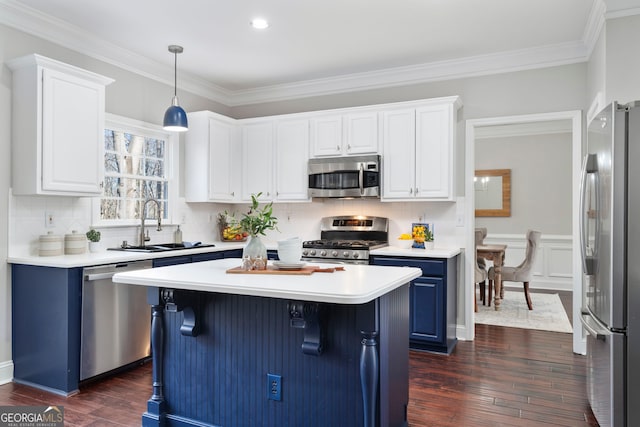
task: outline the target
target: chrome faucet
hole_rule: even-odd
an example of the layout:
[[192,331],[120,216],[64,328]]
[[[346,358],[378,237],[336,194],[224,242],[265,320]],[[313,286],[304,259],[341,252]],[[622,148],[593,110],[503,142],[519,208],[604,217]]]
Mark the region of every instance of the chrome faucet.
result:
[[162,231],[161,222],[161,208],[160,204],[157,200],[152,198],[153,199],[147,199],[142,206],[141,213],[141,225],[139,239],[139,246],[144,247],[146,242],[150,240],[148,232],[148,230],[145,235],[145,227],[146,207],[149,202],[154,202],[157,207],[157,231]]

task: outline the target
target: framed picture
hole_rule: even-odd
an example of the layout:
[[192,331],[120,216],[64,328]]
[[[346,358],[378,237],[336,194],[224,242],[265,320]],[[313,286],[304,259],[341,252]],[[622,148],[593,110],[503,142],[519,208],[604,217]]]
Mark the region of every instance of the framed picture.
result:
[[414,248],[418,248],[425,249],[425,242],[433,241],[433,224],[427,223],[412,223],[412,237],[414,242],[412,246]]

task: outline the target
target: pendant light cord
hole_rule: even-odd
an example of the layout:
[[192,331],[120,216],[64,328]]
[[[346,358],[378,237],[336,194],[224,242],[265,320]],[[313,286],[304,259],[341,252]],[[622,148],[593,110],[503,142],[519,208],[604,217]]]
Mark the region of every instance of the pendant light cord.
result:
[[174,54],[174,97],[178,96],[177,95],[177,51],[175,51]]

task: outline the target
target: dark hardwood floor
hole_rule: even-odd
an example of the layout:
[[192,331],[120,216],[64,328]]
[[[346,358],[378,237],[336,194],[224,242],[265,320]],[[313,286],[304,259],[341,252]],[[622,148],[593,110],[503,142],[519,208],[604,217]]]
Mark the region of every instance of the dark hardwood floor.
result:
[[[410,399],[408,409],[408,419],[410,427],[427,426],[597,426],[586,399],[585,384],[585,357],[573,354],[571,334],[481,325],[476,325],[476,339],[472,341],[460,341],[451,356],[410,351]],[[65,410],[65,426],[138,426],[151,392],[151,367],[149,363],[119,375],[83,387],[79,394],[66,398],[18,384],[0,385],[0,405],[63,405]]]

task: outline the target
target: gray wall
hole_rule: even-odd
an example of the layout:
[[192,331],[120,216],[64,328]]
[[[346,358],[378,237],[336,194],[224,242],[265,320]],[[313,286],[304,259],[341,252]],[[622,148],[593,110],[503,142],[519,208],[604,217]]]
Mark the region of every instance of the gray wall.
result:
[[515,234],[524,235],[527,229],[534,229],[540,231],[545,235],[553,234],[570,236],[572,232],[572,191],[571,184],[572,180],[571,159],[572,135],[568,133],[518,136],[476,140],[475,150],[476,169],[511,169],[511,217],[476,217],[476,227],[487,227],[489,234]]
[[635,100],[640,100],[640,53],[638,47],[640,43],[640,15],[609,20],[606,23],[606,102],[617,101],[623,104]]
[[308,98],[304,99],[233,107],[229,111],[234,118],[256,117],[287,113],[403,101],[457,95],[461,97],[463,105],[461,113],[463,120],[489,117],[584,109],[585,104],[586,63],[517,72],[443,81],[406,86]]

